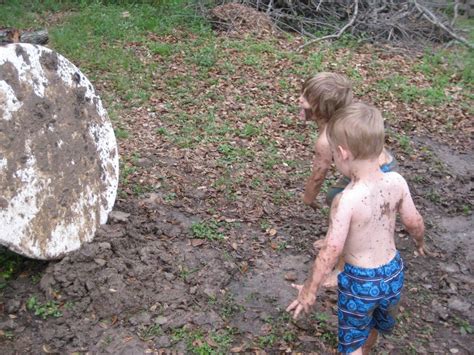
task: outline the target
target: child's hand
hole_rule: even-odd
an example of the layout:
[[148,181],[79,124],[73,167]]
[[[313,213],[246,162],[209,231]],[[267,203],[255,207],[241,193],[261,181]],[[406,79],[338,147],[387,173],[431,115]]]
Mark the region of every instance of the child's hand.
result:
[[315,305],[316,297],[315,293],[310,292],[306,289],[304,285],[300,285],[292,284],[292,287],[296,288],[299,291],[297,299],[292,302],[285,310],[291,314],[293,311],[293,318],[296,319],[302,311],[306,313],[309,312],[311,306]]
[[438,257],[439,255],[438,253],[429,251],[426,246],[424,242],[424,241],[420,242],[417,242],[416,245],[416,250],[418,254],[424,257],[425,256],[434,257]]

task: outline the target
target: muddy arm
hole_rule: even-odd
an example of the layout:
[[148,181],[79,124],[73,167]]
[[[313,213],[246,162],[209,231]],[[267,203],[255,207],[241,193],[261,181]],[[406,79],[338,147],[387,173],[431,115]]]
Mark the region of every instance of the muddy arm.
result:
[[330,167],[332,159],[332,155],[327,140],[320,138],[316,141],[314,151],[315,149],[312,171],[311,175],[306,182],[305,186],[305,190],[303,198],[303,202],[307,205],[313,206],[316,198],[320,191],[322,185],[326,177],[328,171]]

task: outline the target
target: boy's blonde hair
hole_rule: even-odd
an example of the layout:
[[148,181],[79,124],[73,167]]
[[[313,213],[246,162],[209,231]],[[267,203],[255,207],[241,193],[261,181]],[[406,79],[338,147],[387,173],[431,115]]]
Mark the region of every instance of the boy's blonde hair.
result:
[[335,111],[350,104],[353,98],[352,87],[351,82],[345,75],[327,72],[321,72],[312,77],[307,79],[303,84],[302,89],[302,94],[311,106],[313,113],[319,118],[325,121],[329,121]]
[[326,132],[330,145],[335,146],[341,146],[350,151],[355,159],[369,159],[378,157],[382,152],[384,145],[384,124],[382,116],[379,110],[372,106],[362,103],[353,103],[345,107],[338,110],[331,119],[326,128]]

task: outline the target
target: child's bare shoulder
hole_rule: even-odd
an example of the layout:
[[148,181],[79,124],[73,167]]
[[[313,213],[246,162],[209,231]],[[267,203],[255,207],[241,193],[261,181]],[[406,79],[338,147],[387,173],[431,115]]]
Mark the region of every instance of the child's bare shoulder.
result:
[[397,172],[391,171],[393,172],[390,172],[384,173],[384,180],[389,184],[392,186],[397,187],[404,189],[408,186],[406,181],[404,177]]

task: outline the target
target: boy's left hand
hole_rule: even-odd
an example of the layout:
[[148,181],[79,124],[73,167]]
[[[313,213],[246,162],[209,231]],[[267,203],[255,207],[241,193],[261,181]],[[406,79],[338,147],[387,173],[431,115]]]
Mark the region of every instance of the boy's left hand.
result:
[[299,291],[297,299],[292,302],[287,308],[286,311],[293,314],[293,318],[296,319],[302,311],[306,313],[309,312],[310,308],[315,304],[316,298],[316,294],[310,291],[303,285],[292,284],[292,287],[296,288]]

